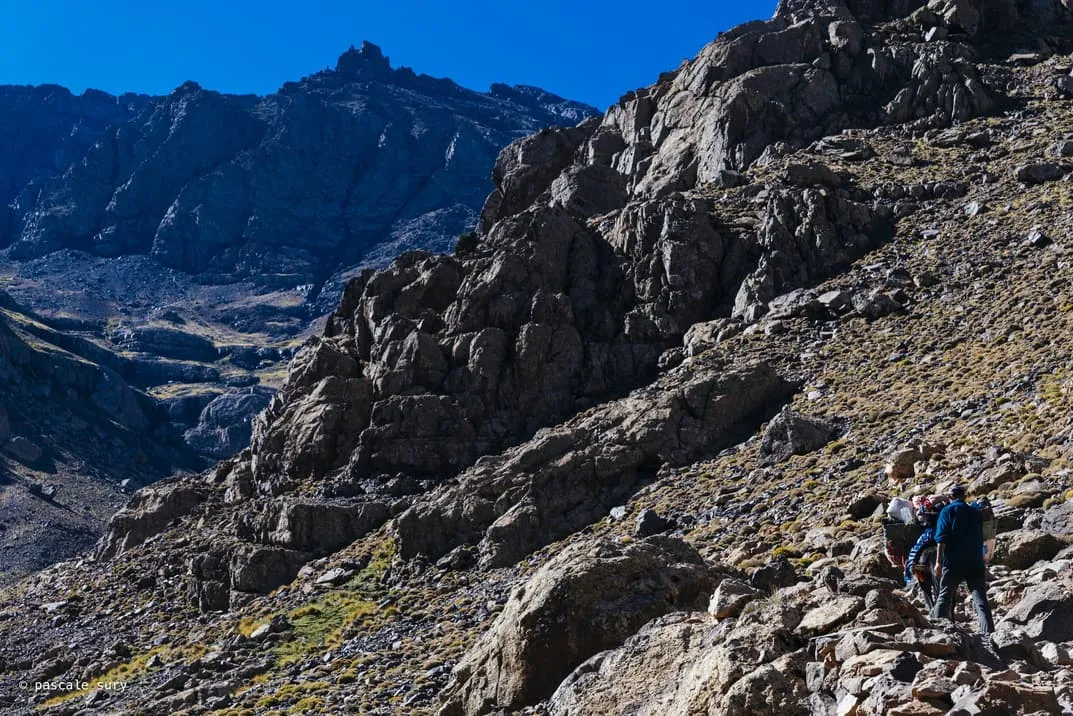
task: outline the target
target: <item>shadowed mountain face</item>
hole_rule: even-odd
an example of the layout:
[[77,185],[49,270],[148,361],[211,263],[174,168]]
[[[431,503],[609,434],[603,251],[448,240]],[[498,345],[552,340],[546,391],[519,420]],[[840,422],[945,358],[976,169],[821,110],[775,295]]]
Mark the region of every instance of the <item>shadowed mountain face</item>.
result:
[[[44,570],[0,593],[0,705],[75,708],[251,713],[275,710],[460,715],[501,713],[715,715],[1063,713],[1073,711],[1073,580],[1073,385],[1068,178],[1073,175],[1073,12],[1058,0],[785,0],[771,19],[734,28],[648,88],[628,93],[602,117],[516,139],[499,154],[477,229],[448,256],[413,250],[350,280],[324,326],[294,353],[280,390],[253,423],[250,446],[210,470],[145,487],[113,518],[91,557]],[[960,481],[994,502],[996,538],[989,566],[997,631],[985,640],[961,607],[955,623],[931,618],[884,553],[883,508],[895,495],[939,492]],[[118,672],[138,686],[119,693],[28,694],[12,685],[45,675],[87,680]],[[363,78],[388,71],[365,49],[339,66]]]
[[450,81],[393,69],[378,47],[368,43],[341,56],[336,67],[284,86],[278,93],[264,97],[223,95],[188,83],[102,135],[81,161],[46,186],[32,205],[21,206],[15,217],[10,256],[17,260],[37,258],[64,248],[106,257],[143,253],[157,263],[218,284],[247,278],[292,288],[302,286],[311,300],[334,273],[365,262],[384,263],[404,248],[450,249],[458,235],[475,225],[477,212],[491,186],[487,175],[500,149],[513,139],[552,124],[575,124],[595,110],[530,87],[495,86],[486,94],[466,90]]
[[[128,120],[149,104],[152,98],[142,95],[127,94],[117,97],[95,90],[88,90],[79,97],[56,85],[36,86],[0,86],[0,205],[15,204],[15,212],[25,211],[36,202],[38,192],[47,181],[62,173],[82,156],[104,133],[109,126]],[[9,233],[14,227],[5,220],[0,226],[0,246],[6,246],[12,238]]]

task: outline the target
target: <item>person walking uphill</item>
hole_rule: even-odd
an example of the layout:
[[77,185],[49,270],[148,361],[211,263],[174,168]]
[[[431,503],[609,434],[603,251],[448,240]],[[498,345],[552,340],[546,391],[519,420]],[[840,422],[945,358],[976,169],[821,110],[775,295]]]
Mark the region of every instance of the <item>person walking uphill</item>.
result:
[[939,580],[939,592],[934,609],[933,617],[952,619],[953,602],[958,586],[962,581],[966,582],[974,601],[981,633],[988,636],[994,629],[991,611],[986,592],[986,571],[983,556],[983,532],[982,519],[979,511],[965,502],[965,488],[955,485],[949,492],[952,502],[943,509],[938,518],[934,540],[938,543],[935,575]]

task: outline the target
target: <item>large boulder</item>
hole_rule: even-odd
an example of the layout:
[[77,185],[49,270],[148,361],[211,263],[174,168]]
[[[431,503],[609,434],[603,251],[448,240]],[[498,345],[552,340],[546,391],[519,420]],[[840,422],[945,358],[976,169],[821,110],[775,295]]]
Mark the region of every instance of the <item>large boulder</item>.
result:
[[776,598],[754,606],[736,620],[718,620],[706,614],[676,612],[652,621],[620,647],[595,655],[572,672],[546,703],[551,716],[571,716],[577,714],[749,714],[759,716],[804,716],[808,713],[803,651],[794,651],[799,642],[792,633],[801,615],[791,606]]
[[793,455],[803,455],[821,448],[832,440],[838,434],[838,427],[831,422],[823,419],[803,415],[787,408],[782,411],[768,423],[763,436],[760,448],[761,455],[769,462],[773,463],[782,461]]
[[111,518],[104,535],[97,544],[96,555],[98,559],[107,560],[139,544],[170,526],[178,519],[194,511],[207,497],[207,488],[181,479],[174,479],[138,491],[128,504]]
[[245,546],[235,551],[232,557],[230,566],[231,588],[236,591],[266,594],[294,579],[303,565],[310,561],[311,555],[302,552],[280,548],[253,546]]
[[1051,581],[1029,587],[1020,600],[1007,613],[999,625],[1012,629],[1021,628],[1030,638],[1055,642],[1073,641],[1073,585],[1066,579],[1062,581]]
[[1049,532],[1025,529],[1004,533],[998,536],[993,562],[1018,570],[1027,569],[1037,562],[1051,559],[1068,544]]
[[444,695],[446,705],[442,714],[483,713],[498,709],[517,709],[548,697],[573,668],[592,655],[619,645],[650,620],[671,610],[702,609],[713,585],[711,576],[699,555],[685,543],[671,538],[654,537],[624,545],[601,539],[594,544],[577,543],[563,551],[514,592],[500,616],[455,669]]

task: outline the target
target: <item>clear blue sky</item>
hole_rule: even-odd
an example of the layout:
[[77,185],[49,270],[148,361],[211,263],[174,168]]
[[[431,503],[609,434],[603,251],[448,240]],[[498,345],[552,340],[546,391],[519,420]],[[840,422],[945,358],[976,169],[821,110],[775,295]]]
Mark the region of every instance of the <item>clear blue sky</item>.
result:
[[88,86],[111,92],[135,91],[162,95],[189,79],[219,91],[264,94],[274,91],[283,83],[333,65],[341,51],[366,39],[380,45],[396,66],[409,65],[419,72],[449,77],[465,86],[484,91],[493,81],[533,85],[604,108],[626,91],[652,83],[660,72],[672,69],[724,30],[746,20],[771,17],[777,0],[677,0],[672,2],[621,0],[468,0],[444,1],[364,0],[0,0],[0,84],[60,83],[79,93]]

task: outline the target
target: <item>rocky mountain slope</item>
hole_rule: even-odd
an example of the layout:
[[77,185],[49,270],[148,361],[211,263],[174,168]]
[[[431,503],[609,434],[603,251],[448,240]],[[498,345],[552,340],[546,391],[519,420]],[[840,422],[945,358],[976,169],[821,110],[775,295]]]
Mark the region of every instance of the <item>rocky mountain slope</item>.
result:
[[[71,358],[52,372],[91,365],[124,395],[136,395],[144,416],[118,423],[153,449],[172,455],[132,471],[127,460],[51,441],[51,420],[26,420],[24,437],[44,446],[46,456],[85,473],[70,483],[66,473],[27,476],[28,485],[46,478],[64,487],[72,508],[97,510],[80,545],[100,534],[102,518],[115,507],[116,485],[128,477],[147,482],[182,467],[199,470],[248,446],[252,418],[266,406],[285,374],[283,360],[308,332],[312,321],[337,303],[342,277],[366,264],[379,264],[414,246],[449,251],[459,234],[475,226],[477,213],[491,188],[489,174],[500,149],[516,138],[556,123],[576,123],[596,110],[531,87],[494,86],[486,93],[471,92],[451,82],[392,67],[376,45],[346,51],[336,66],[263,97],[223,95],[188,83],[162,98],[89,92],[77,97],[55,86],[0,88],[1,163],[0,282],[14,328]],[[9,577],[28,563],[40,568],[44,553],[61,560],[76,552],[45,539],[46,527],[10,534],[5,571]],[[12,374],[8,384],[11,411],[46,417],[40,406],[17,403],[35,399],[35,377]],[[67,415],[63,401],[52,407],[57,416]],[[65,523],[63,511],[43,522]],[[60,376],[59,383],[82,380],[78,375]],[[105,479],[91,489],[91,474]]]
[[[51,567],[3,591],[0,699],[13,713],[117,710],[201,713],[861,714],[1066,713],[1073,711],[1073,517],[1068,270],[1073,18],[1063,2],[1001,0],[786,0],[771,19],[726,32],[691,61],[592,120],[518,140],[500,154],[477,231],[447,257],[417,251],[351,281],[323,330],[295,354],[280,392],[257,420],[250,448],[201,476],[169,480],[142,490],[116,516],[92,556]],[[915,489],[937,491],[957,480],[994,499],[1001,520],[989,591],[999,629],[984,640],[962,606],[954,624],[930,620],[882,555],[879,520],[888,497]],[[125,690],[72,686],[81,681],[125,684]],[[899,465],[899,484],[881,474],[887,460]]]
[[67,89],[54,85],[0,87],[0,144],[3,163],[0,176],[0,247],[8,244],[18,216],[36,201],[36,194],[47,181],[57,176],[81,157],[104,133],[109,126],[128,120],[148,104],[151,98],[143,95],[127,94],[117,97],[95,90],[88,90],[81,95],[74,95]]
[[181,425],[196,422],[198,409],[177,401],[159,402],[133,385],[153,372],[172,373],[183,364],[129,359],[51,329],[0,291],[0,485],[4,491],[0,509],[0,581],[4,582],[90,548],[99,536],[102,525],[136,488],[180,470],[198,470],[205,462],[181,440]]

